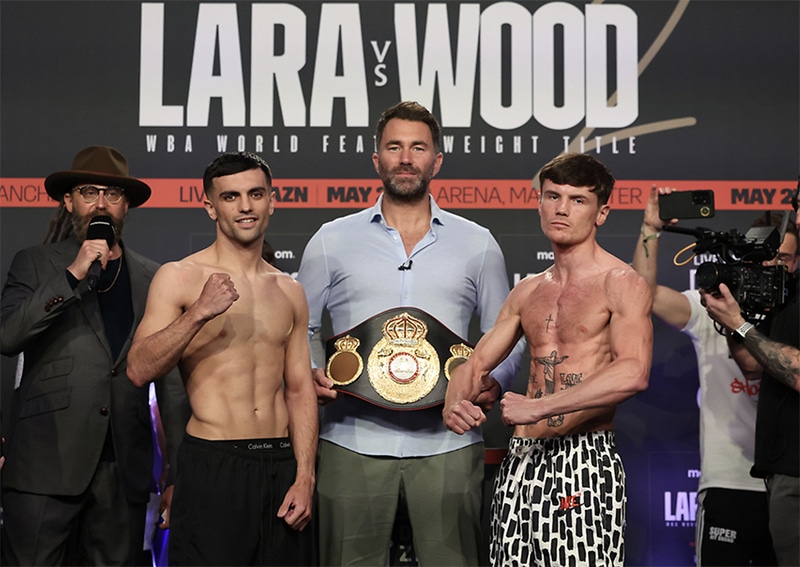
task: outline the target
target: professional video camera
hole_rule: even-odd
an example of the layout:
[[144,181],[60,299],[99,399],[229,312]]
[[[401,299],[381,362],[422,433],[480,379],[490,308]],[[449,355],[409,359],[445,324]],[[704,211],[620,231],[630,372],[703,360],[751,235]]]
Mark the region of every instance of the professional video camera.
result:
[[784,265],[763,266],[762,262],[772,260],[780,247],[789,217],[787,212],[780,227],[769,226],[750,228],[744,236],[735,229],[725,232],[718,232],[703,228],[687,229],[675,226],[664,226],[663,231],[692,235],[697,241],[677,254],[694,247],[693,254],[711,253],[716,255],[719,261],[702,263],[696,271],[695,282],[698,288],[708,291],[717,291],[720,283],[725,283],[740,306],[745,317],[750,321],[760,320],[771,310],[781,306],[789,300],[796,287],[796,275],[788,272]]

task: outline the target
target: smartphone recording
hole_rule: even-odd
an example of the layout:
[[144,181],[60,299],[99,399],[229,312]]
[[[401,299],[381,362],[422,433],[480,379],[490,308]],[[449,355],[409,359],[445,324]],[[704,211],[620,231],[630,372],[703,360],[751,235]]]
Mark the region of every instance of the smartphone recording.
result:
[[658,196],[659,206],[659,216],[661,220],[710,218],[714,216],[715,212],[714,203],[714,194],[712,190],[694,190],[690,191],[675,192],[667,194],[661,194]]

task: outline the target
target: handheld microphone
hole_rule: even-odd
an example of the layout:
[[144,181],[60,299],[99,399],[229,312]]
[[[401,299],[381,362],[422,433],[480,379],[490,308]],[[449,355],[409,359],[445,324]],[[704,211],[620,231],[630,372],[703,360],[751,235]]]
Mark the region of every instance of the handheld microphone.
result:
[[[116,232],[112,219],[106,215],[100,215],[93,218],[89,223],[87,230],[86,240],[94,240],[101,239],[106,240],[109,249],[115,244]],[[102,270],[102,266],[99,260],[94,260],[89,269],[87,276],[87,283],[90,290],[95,289],[98,280]]]
[[399,271],[406,271],[411,269],[413,262],[413,260],[408,260],[408,261],[401,264],[398,268]]

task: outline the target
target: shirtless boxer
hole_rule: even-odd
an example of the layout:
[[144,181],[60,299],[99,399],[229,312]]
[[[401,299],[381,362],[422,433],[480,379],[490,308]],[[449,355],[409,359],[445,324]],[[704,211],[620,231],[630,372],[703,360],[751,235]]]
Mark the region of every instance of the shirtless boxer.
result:
[[542,230],[552,244],[555,264],[541,273],[525,278],[511,291],[493,328],[480,340],[470,359],[456,370],[448,389],[443,413],[446,426],[459,434],[486,421],[482,409],[472,403],[479,393],[481,380],[508,354],[523,333],[529,345],[532,364],[526,395],[507,392],[500,403],[504,423],[516,426],[507,455],[496,478],[492,507],[492,538],[489,557],[494,565],[563,565],[567,564],[618,565],[624,564],[625,474],[614,444],[613,420],[617,404],[647,388],[652,349],[651,294],[648,284],[626,264],[597,245],[596,231],[606,220],[610,209],[607,202],[615,181],[608,170],[594,158],[581,153],[558,156],[542,169],[539,211]]
[[169,550],[170,565],[264,564],[277,565],[303,565],[310,564],[311,530],[302,531],[310,519],[315,476],[314,464],[317,442],[317,406],[311,373],[307,336],[308,312],[304,292],[300,284],[262,260],[262,242],[275,204],[268,164],[252,153],[224,154],[208,166],[204,175],[205,209],[217,226],[214,244],[180,261],[163,265],[152,281],[144,318],[139,326],[128,359],[130,379],[138,386],[159,378],[177,363],[193,410],[179,452]]

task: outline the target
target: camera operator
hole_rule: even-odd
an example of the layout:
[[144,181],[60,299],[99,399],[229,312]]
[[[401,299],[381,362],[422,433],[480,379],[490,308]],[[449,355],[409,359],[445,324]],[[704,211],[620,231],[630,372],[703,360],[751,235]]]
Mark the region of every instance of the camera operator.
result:
[[[716,565],[774,565],[776,561],[768,528],[768,502],[764,483],[750,476],[754,453],[754,437],[758,389],[740,386],[750,377],[740,369],[731,357],[726,339],[715,330],[714,323],[704,311],[699,291],[692,289],[681,292],[657,283],[657,262],[659,237],[665,226],[673,225],[675,221],[666,222],[660,218],[659,195],[673,193],[673,188],[658,188],[654,186],[645,207],[642,229],[633,256],[632,266],[650,284],[654,297],[653,314],[667,324],[687,335],[692,341],[696,353],[699,382],[702,398],[700,409],[700,443],[701,475],[698,487],[696,522],[696,550],[698,567]],[[723,540],[714,536],[721,530],[736,536]]]
[[[700,291],[710,317],[725,329],[733,357],[748,377],[762,378],[757,412],[754,465],[750,474],[764,479],[768,491],[769,525],[775,551],[779,565],[800,565],[800,405],[798,396],[800,372],[800,314],[796,289],[786,304],[774,311],[758,329],[742,315],[740,307],[727,285],[721,283],[717,292]],[[797,235],[790,227],[784,238],[775,260],[767,264],[785,265],[790,272],[794,272],[798,266]]]

